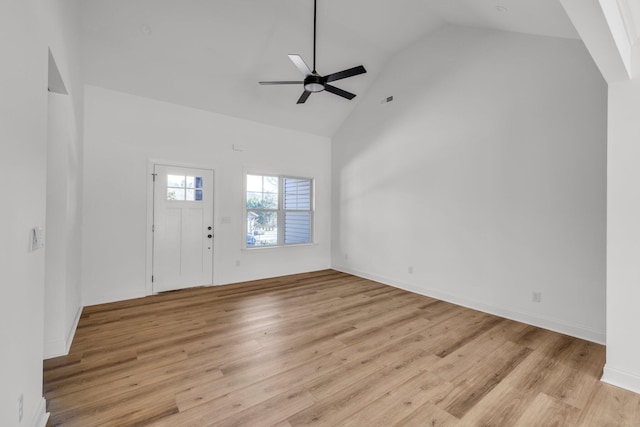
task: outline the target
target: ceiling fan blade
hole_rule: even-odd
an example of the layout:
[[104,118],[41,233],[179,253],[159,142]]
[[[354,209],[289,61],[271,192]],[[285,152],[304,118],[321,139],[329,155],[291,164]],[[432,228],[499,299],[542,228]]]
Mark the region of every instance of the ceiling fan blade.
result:
[[298,100],[297,103],[298,104],[304,104],[311,94],[311,92],[305,90]]
[[294,84],[301,84],[304,82],[302,81],[259,81],[261,82],[257,82],[261,85],[275,85]]
[[356,95],[331,85],[326,84],[325,86],[325,90],[336,95],[343,97],[350,100],[353,99]]
[[300,55],[294,54],[289,54],[288,56],[294,64],[305,76],[313,74],[311,70],[304,61]]
[[361,65],[356,67],[355,67],[325,76],[324,79],[328,82],[336,81],[342,79],[350,77],[361,74],[366,73],[366,69]]

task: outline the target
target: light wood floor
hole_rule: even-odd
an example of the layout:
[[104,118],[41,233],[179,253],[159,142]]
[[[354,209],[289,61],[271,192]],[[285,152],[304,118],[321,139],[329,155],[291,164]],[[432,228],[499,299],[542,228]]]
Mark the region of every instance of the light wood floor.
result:
[[45,361],[44,386],[51,418],[48,425],[83,426],[268,426],[291,427],[301,425],[346,426],[640,426],[640,396],[599,382],[606,352],[603,346],[446,303],[338,272],[326,271],[226,286],[173,292],[146,298],[85,308],[69,356]]

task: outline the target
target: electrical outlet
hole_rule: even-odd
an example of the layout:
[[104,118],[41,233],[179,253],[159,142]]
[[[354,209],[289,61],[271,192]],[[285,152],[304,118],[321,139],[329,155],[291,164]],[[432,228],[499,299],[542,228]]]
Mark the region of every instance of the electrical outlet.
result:
[[413,266],[409,266],[408,268],[408,272],[409,274],[413,274],[414,271]]
[[537,303],[541,303],[542,293],[538,291],[534,291],[532,295],[532,301]]
[[24,407],[23,395],[21,394],[18,399],[18,421],[21,422],[23,417]]
[[346,252],[344,255],[344,260],[347,261],[348,261],[348,255]]

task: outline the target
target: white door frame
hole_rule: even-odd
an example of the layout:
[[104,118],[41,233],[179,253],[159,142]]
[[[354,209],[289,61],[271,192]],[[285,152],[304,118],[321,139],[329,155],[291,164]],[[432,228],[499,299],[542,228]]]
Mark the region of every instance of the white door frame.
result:
[[[193,163],[188,163],[171,160],[152,158],[147,159],[147,171],[146,175],[147,189],[147,209],[146,232],[145,291],[147,296],[154,294],[152,281],[153,267],[153,233],[152,229],[154,218],[154,169],[156,164],[188,168],[205,169],[213,171],[213,216],[214,232],[216,231],[215,226],[215,222],[217,205],[216,201],[215,170],[212,165],[208,165]],[[212,282],[215,286],[215,257],[214,255],[213,266]],[[216,250],[216,240],[214,236],[213,243],[213,253],[215,256]]]

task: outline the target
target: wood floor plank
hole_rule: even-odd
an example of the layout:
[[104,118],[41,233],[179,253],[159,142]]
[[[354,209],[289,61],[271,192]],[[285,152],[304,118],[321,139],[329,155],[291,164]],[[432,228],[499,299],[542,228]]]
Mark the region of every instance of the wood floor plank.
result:
[[[100,425],[105,424],[117,426],[125,425],[136,422],[143,422],[147,419],[158,419],[179,412],[175,399],[175,393],[193,386],[213,381],[222,376],[219,370],[213,369],[205,372],[193,372],[180,376],[173,376],[165,380],[149,385],[133,389],[120,394],[107,394],[97,399],[83,405],[56,411],[51,415],[52,425]],[[111,384],[106,380],[107,387]]]
[[433,400],[440,400],[454,388],[452,384],[426,371],[423,371],[388,392],[341,422],[341,425],[357,427],[362,426],[393,426],[406,419],[423,405],[427,404]]
[[447,380],[452,381],[474,370],[479,366],[488,363],[487,358],[491,358],[494,352],[499,349],[503,345],[507,345],[508,339],[508,333],[512,331],[514,327],[519,327],[516,322],[505,321],[497,324],[483,334],[480,334],[463,346],[442,358],[430,370],[430,372]]
[[459,426],[493,426],[497,427],[506,426],[512,426],[523,414],[531,405],[536,396],[532,395],[513,388],[506,384],[501,383],[494,388],[471,408],[460,421]]
[[598,383],[593,392],[589,403],[580,415],[578,425],[592,427],[612,427],[616,426],[625,427],[640,426],[640,395],[629,392],[625,390],[608,384]]
[[603,346],[430,298],[332,270],[326,270],[225,286],[188,289],[154,296],[84,308],[69,355],[45,361],[43,374],[45,395],[51,416],[47,426],[261,426],[292,427],[301,425],[402,426],[640,426],[640,395],[599,382],[606,354]]
[[[181,377],[187,379],[191,376],[200,377],[208,374],[213,370],[220,372],[218,366],[222,363],[244,354],[254,354],[260,347],[254,342],[247,342],[218,351],[205,352],[194,355],[188,354],[184,351],[180,351],[178,360],[173,363],[160,364],[156,367],[150,366],[146,361],[136,369],[132,369],[130,375],[120,378],[108,378],[110,394],[116,395],[134,391],[149,386],[157,386],[161,384],[166,384],[166,380],[177,377]],[[84,383],[79,387],[65,387],[66,394],[52,393],[48,402],[50,411],[60,412],[99,401],[105,397],[101,381],[97,382]],[[215,383],[208,375],[208,384]],[[189,389],[197,389],[196,385],[192,384]],[[176,391],[176,395],[181,394]]]
[[346,387],[335,387],[330,394],[323,394],[324,398],[320,399],[319,395],[312,391],[313,395],[321,401],[287,419],[292,426],[303,425],[339,425],[343,420],[366,406],[397,386],[403,383],[424,370],[429,363],[426,355],[422,358],[415,358],[410,361],[400,361],[397,365],[384,367]]
[[289,416],[302,412],[314,404],[314,400],[310,393],[303,388],[298,388],[279,395],[259,404],[246,409],[238,414],[233,415],[220,422],[213,422],[205,424],[206,426],[229,427],[258,426],[263,425],[268,426],[287,421]]
[[[406,417],[391,426],[402,427],[453,427],[461,425],[459,420],[452,415],[438,407],[434,403],[428,402],[419,407]],[[384,427],[381,424],[380,427]]]
[[[269,399],[277,395],[301,386],[305,383],[337,368],[342,365],[341,361],[329,354],[282,372],[275,374],[260,381],[254,382],[247,386],[233,391],[225,390],[225,395],[231,403],[231,406],[239,411]],[[213,397],[220,397],[220,389],[206,385],[199,387],[192,388],[185,392],[176,394],[176,401],[181,411],[200,406],[208,406],[207,410],[213,410],[213,406],[205,403]]]
[[[311,379],[305,383],[305,388],[308,390],[320,401],[330,397],[340,390],[345,389],[364,378],[380,370],[380,365],[376,364],[374,358],[362,358],[352,361],[348,361],[338,368],[315,379]],[[345,362],[345,358],[340,360]]]
[[571,406],[543,393],[540,393],[525,412],[517,421],[513,427],[562,427],[568,425],[575,425],[580,411],[576,408]]
[[459,377],[454,383],[457,389],[437,405],[458,418],[461,418],[488,394],[520,364],[524,360],[532,353],[530,349],[514,345],[509,347],[504,346],[501,352],[496,351],[492,355],[493,362],[473,371],[468,371],[464,377]]

